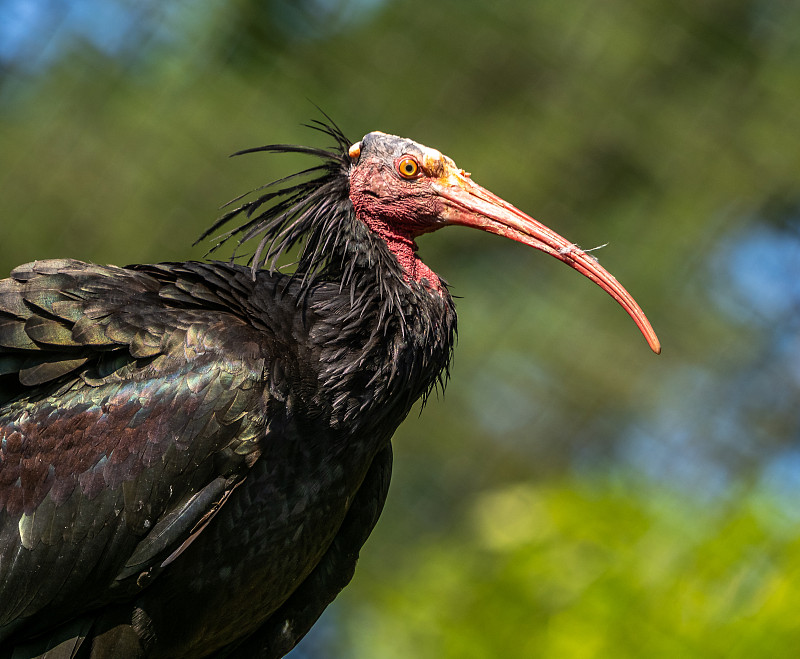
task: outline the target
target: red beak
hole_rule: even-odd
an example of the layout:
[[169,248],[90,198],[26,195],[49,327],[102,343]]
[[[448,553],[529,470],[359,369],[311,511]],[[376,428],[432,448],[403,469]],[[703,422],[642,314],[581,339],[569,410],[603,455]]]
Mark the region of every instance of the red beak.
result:
[[661,350],[660,343],[650,323],[637,303],[619,282],[592,257],[575,245],[507,202],[470,180],[467,173],[453,171],[433,181],[433,187],[444,201],[444,209],[439,216],[448,224],[468,226],[507,237],[549,254],[591,279],[616,300],[634,320],[653,351],[658,355]]

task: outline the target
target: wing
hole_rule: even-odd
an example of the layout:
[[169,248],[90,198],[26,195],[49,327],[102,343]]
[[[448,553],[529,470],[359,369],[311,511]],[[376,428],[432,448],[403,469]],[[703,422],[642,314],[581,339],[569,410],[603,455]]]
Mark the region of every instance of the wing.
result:
[[38,262],[17,268],[10,279],[0,281],[0,631],[0,639],[37,633],[81,612],[139,590],[192,541],[242,479],[259,455],[259,440],[265,429],[265,357],[262,351],[263,335],[225,308],[225,300],[198,279],[169,277],[169,265],[139,271],[63,260]]
[[217,653],[215,657],[231,659],[245,659],[251,657],[260,657],[264,659],[276,659],[285,655],[304,637],[325,609],[352,579],[360,550],[372,531],[381,513],[388,491],[392,466],[392,453],[391,444],[387,443],[374,459],[360,487],[336,536],[317,566],[281,607],[271,615],[267,622],[250,637],[240,644]]

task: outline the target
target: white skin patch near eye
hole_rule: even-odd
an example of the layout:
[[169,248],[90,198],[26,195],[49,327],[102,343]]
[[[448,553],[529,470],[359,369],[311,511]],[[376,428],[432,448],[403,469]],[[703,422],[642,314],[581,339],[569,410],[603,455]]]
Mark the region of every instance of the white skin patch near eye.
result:
[[430,175],[439,175],[444,172],[446,167],[457,169],[453,160],[443,154],[438,150],[420,145],[422,153],[421,163],[425,171]]

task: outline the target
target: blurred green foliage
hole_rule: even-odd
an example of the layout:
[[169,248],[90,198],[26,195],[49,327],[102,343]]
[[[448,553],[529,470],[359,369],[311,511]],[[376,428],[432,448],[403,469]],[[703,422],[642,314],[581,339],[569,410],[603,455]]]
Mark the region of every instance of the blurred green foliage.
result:
[[451,282],[460,309],[460,340],[447,396],[405,423],[395,438],[396,470],[389,502],[353,583],[296,654],[349,657],[640,657],[794,656],[800,633],[797,622],[798,519],[792,514],[800,489],[800,170],[800,5],[772,0],[653,0],[391,3],[376,0],[231,1],[8,0],[0,3],[0,270],[34,259],[65,256],[116,263],[202,258],[210,245],[190,246],[227,199],[298,168],[303,160],[256,155],[226,160],[227,153],[268,142],[314,143],[318,137],[300,125],[325,109],[354,140],[374,128],[408,136],[446,152],[476,180],[584,247],[610,243],[596,254],[641,303],[660,335],[665,354],[655,359],[617,306],[570,270],[503,239],[452,228],[420,240],[425,260]]
[[795,657],[800,636],[795,613],[800,602],[800,544],[796,515],[787,516],[773,500],[754,491],[723,504],[703,502],[691,496],[676,496],[642,482],[568,480],[554,484],[516,483],[478,496],[459,529],[445,538],[415,546],[388,570],[385,560],[366,558],[371,577],[360,581],[372,605],[354,602],[355,613],[342,620],[349,642],[342,656],[400,659],[405,657],[461,659],[495,657],[624,658]]

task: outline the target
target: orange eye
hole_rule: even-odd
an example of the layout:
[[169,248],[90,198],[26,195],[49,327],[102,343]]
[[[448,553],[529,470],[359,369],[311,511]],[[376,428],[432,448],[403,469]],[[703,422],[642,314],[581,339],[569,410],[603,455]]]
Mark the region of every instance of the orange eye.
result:
[[402,157],[397,164],[398,173],[404,178],[409,179],[416,177],[420,171],[420,167],[417,161],[413,158],[409,156]]

